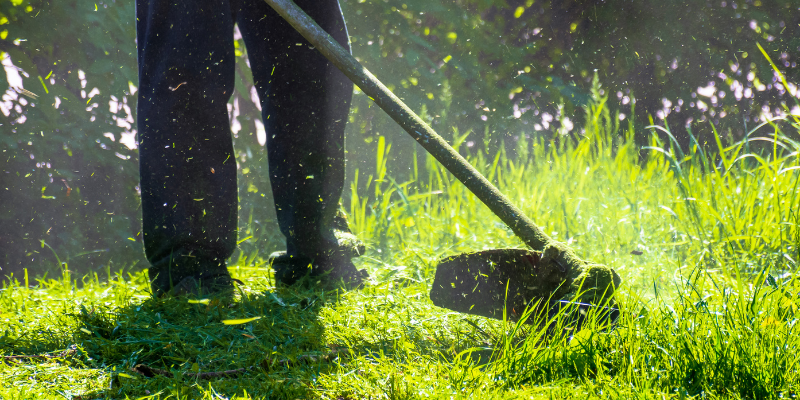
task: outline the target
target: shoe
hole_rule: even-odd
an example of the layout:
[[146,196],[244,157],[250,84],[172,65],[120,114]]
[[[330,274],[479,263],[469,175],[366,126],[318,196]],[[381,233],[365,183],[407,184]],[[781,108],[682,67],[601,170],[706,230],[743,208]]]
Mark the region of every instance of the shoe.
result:
[[338,253],[342,256],[350,258],[361,256],[366,252],[366,245],[354,235],[350,229],[345,215],[343,211],[339,210],[332,220],[333,225],[332,229],[337,242],[337,247],[334,252]]
[[319,252],[313,260],[311,257],[288,254],[284,251],[273,252],[269,257],[269,262],[275,273],[275,280],[278,285],[290,286],[295,284],[307,276],[312,284],[326,286],[343,286],[348,289],[360,288],[365,280],[369,275],[365,269],[358,270],[352,262],[351,259],[364,254],[366,250],[366,245],[351,232],[344,213],[339,209],[332,222],[332,231],[337,243],[330,245],[330,249]]
[[189,276],[185,277],[169,289],[158,287],[153,283],[151,285],[153,293],[156,297],[179,297],[183,296],[196,297],[229,297],[233,296],[234,288],[234,282],[243,285],[240,280],[233,278],[227,273],[208,276]]
[[303,282],[328,289],[342,288],[349,290],[361,288],[365,279],[370,277],[366,269],[358,270],[349,257],[339,256],[320,257],[317,261],[309,258],[290,255],[283,251],[271,253],[269,262],[274,271],[274,275],[277,286],[291,286]]
[[290,255],[283,251],[279,251],[271,253],[268,259],[269,265],[273,268],[275,280],[277,285],[289,286],[293,285],[302,278],[310,274],[313,268],[312,260],[308,258]]

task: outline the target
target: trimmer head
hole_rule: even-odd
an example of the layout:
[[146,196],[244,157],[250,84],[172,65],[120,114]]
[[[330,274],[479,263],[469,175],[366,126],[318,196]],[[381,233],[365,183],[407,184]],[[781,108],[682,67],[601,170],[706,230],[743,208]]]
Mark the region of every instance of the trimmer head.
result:
[[523,249],[495,249],[452,256],[444,259],[438,264],[430,295],[434,305],[455,311],[503,320],[505,310],[507,319],[513,321],[518,320],[529,306],[537,307],[533,315],[539,314],[545,308],[547,317],[562,312],[577,311],[578,321],[593,307],[600,307],[605,316],[615,320],[618,314],[611,301],[605,303],[596,298],[588,302],[577,294],[591,292],[600,294],[603,299],[610,298],[620,281],[615,272],[605,266],[588,264],[580,266],[581,271],[571,271],[569,267],[557,262],[548,262],[543,259],[542,253]]

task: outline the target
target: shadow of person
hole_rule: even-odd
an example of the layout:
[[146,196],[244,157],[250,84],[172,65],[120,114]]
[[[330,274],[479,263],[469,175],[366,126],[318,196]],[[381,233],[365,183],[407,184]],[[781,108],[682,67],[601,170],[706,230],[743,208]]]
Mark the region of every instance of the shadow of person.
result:
[[310,382],[317,376],[335,367],[336,350],[324,345],[324,328],[318,318],[318,310],[339,298],[339,293],[296,285],[288,288],[255,291],[241,286],[233,299],[214,297],[199,299],[183,297],[161,299],[150,297],[140,303],[132,302],[107,313],[84,310],[78,317],[80,326],[76,332],[77,346],[99,365],[112,366],[112,383],[97,396],[142,395],[161,392],[189,398],[200,397],[211,388],[217,393],[228,397],[245,393],[254,396],[263,395],[272,398],[306,398],[312,396]]

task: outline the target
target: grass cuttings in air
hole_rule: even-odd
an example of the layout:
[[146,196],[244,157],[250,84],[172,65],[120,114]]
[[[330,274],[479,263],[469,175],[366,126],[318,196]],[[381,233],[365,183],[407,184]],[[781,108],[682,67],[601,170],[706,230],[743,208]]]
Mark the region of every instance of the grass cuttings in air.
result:
[[[795,331],[799,285],[793,272],[798,258],[798,194],[797,125],[784,132],[775,121],[753,129],[745,140],[726,146],[718,136],[716,152],[707,154],[697,146],[681,150],[674,142],[660,143],[656,135],[645,149],[632,142],[633,131],[619,127],[598,95],[590,108],[584,137],[576,142],[524,142],[520,149],[529,162],[517,163],[500,154],[491,160],[479,154],[472,161],[552,236],[571,244],[583,258],[613,266],[624,280],[617,299],[622,314],[615,328],[601,325],[589,315],[582,331],[550,336],[536,324],[517,324],[455,313],[434,307],[427,297],[437,259],[461,252],[523,245],[489,211],[429,158],[425,176],[414,176],[410,182],[395,182],[385,169],[391,146],[381,141],[376,175],[356,177],[350,197],[350,221],[355,232],[370,244],[368,253],[356,261],[374,277],[363,290],[344,293],[275,288],[262,259],[243,257],[231,261],[231,273],[245,283],[234,302],[151,299],[143,272],[110,274],[102,279],[95,274],[76,281],[66,273],[62,279],[12,278],[0,291],[0,398],[151,398],[155,399],[282,398],[362,399],[463,398],[786,398],[797,395],[800,337]],[[770,150],[755,152],[755,143],[767,143]]]

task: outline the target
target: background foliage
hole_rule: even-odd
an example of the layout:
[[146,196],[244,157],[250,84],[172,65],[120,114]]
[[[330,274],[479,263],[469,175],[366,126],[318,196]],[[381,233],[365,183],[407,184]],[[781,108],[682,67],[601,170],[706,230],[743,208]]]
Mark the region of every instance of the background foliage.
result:
[[[494,0],[424,1],[342,0],[356,57],[447,138],[464,140],[463,152],[491,156],[504,148],[510,158],[530,156],[531,137],[581,137],[582,106],[587,105],[591,78],[596,70],[613,108],[621,111],[620,118],[649,124],[650,120],[680,128],[689,120],[711,120],[730,138],[739,139],[755,121],[796,108],[797,85],[775,85],[776,74],[755,46],[759,42],[790,82],[798,82],[797,56],[800,52],[800,13],[794,0],[704,1],[574,1]],[[136,79],[134,8],[133,2],[76,0],[0,0],[0,49],[9,78],[20,74],[22,85],[7,90],[0,104],[0,161],[0,265],[4,275],[24,267],[55,265],[54,261],[78,260],[87,269],[115,263],[143,263],[139,231],[137,156],[133,145]],[[260,124],[243,42],[236,36],[239,78],[229,107],[239,163],[243,251],[269,251],[280,246],[272,216],[264,153],[260,149],[266,136]],[[398,179],[409,175],[418,155],[414,144],[360,93],[355,99],[348,129],[350,170],[373,168],[377,136],[386,136],[395,146],[388,164]],[[702,123],[696,132],[699,143],[713,142],[712,130]],[[678,144],[689,146],[686,130],[674,129]]]
[[49,1],[5,0],[0,3],[0,50],[7,53],[14,66],[4,63],[10,75],[21,74],[27,95],[11,88],[3,97],[3,114],[8,114],[2,121],[0,140],[2,151],[2,194],[0,200],[0,262],[4,274],[24,266],[42,266],[56,259],[44,243],[53,248],[64,261],[78,257],[88,265],[109,262],[113,253],[118,260],[139,257],[141,248],[127,238],[136,236],[138,215],[136,152],[122,143],[123,134],[132,128],[135,106],[131,86],[137,83],[133,2]]
[[[467,315],[434,306],[427,297],[438,261],[446,254],[523,244],[429,155],[425,172],[404,183],[391,179],[386,162],[392,146],[379,137],[374,174],[360,175],[352,191],[350,214],[353,230],[372,246],[356,262],[372,275],[363,290],[343,292],[297,286],[275,287],[271,269],[256,252],[232,259],[229,270],[240,282],[235,300],[151,297],[146,272],[125,270],[95,272],[78,278],[65,269],[62,274],[39,279],[25,274],[0,284],[0,376],[0,398],[15,398],[263,399],[524,399],[773,399],[796,398],[800,381],[800,336],[796,331],[800,283],[796,274],[800,236],[797,211],[800,176],[800,142],[796,141],[800,118],[793,118],[790,130],[782,131],[774,124],[761,124],[747,139],[715,148],[722,165],[716,166],[702,148],[695,145],[683,152],[654,136],[645,150],[633,142],[634,130],[620,128],[618,116],[607,109],[604,97],[594,96],[587,110],[586,137],[577,142],[538,139],[531,144],[536,162],[520,162],[501,155],[488,164],[480,153],[470,159],[552,236],[569,243],[583,258],[613,266],[625,280],[615,297],[621,314],[614,327],[590,308],[580,330],[569,323],[566,312],[530,314],[531,325]],[[771,141],[774,151],[760,155],[747,152],[748,142]],[[144,375],[141,365],[162,371]],[[362,180],[370,182],[364,190],[356,190]]]

